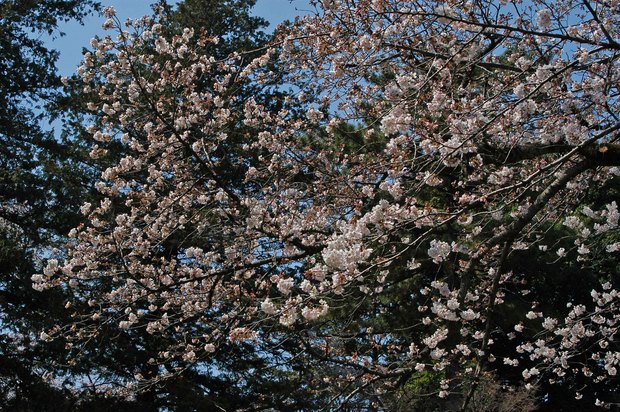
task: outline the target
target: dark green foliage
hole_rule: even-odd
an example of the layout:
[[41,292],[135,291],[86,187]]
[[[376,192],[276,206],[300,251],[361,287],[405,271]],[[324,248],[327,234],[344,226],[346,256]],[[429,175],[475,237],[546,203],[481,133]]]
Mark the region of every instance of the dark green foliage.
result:
[[216,1],[194,0],[187,0],[179,4],[177,11],[172,16],[172,20],[181,27],[191,27],[199,31],[203,31],[207,34],[221,36],[224,40],[221,45],[213,46],[207,52],[219,59],[227,57],[230,53],[242,51],[247,52],[257,49],[263,46],[270,37],[261,30],[267,28],[268,22],[262,18],[251,15],[251,11],[257,0],[222,0]]
[[51,369],[50,358],[62,362],[65,350],[57,345],[41,346],[38,341],[39,331],[53,326],[53,322],[63,318],[65,298],[60,290],[41,293],[33,291],[30,276],[40,269],[37,265],[37,255],[53,244],[54,240],[76,224],[76,205],[73,201],[80,196],[80,180],[70,172],[71,161],[65,148],[44,125],[53,115],[46,109],[57,95],[60,82],[55,66],[58,53],[47,48],[43,41],[44,36],[58,36],[58,23],[70,20],[80,20],[98,4],[91,0],[21,1],[3,0],[0,4],[0,135],[0,324],[2,328],[0,339],[0,410],[39,410],[45,405],[55,405],[47,410],[63,410],[68,408],[68,392],[45,381],[42,376]]

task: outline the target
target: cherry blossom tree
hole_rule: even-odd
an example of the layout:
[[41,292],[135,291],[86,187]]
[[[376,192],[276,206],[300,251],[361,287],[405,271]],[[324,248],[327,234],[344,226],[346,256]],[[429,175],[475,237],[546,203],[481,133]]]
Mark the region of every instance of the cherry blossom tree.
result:
[[[121,399],[110,399],[105,390],[111,386],[124,385],[135,376],[153,377],[158,366],[148,360],[169,349],[170,342],[143,328],[133,330],[127,334],[119,334],[118,324],[104,324],[98,329],[96,338],[85,341],[78,347],[67,345],[73,356],[68,366],[57,356],[48,356],[49,366],[59,372],[51,381],[64,386],[78,401],[79,407],[88,409],[94,404],[104,408],[185,408],[199,404],[208,410],[217,407],[234,410],[244,405],[262,405],[281,409],[283,400],[287,400],[287,405],[311,409],[312,397],[299,396],[291,403],[290,379],[284,379],[267,371],[261,374],[251,373],[251,368],[265,370],[265,361],[252,354],[256,350],[246,345],[242,351],[233,346],[234,356],[223,351],[211,357],[206,368],[195,362],[184,362],[184,366],[175,365],[174,379],[167,379],[154,385],[142,385],[140,393]],[[204,43],[194,48],[194,52],[218,59],[229,54],[230,50],[250,49],[245,56],[248,61],[260,51],[250,52],[267,41],[268,36],[259,29],[267,25],[265,20],[250,15],[249,11],[254,4],[253,0],[222,0],[205,2],[200,0],[181,3],[174,7],[161,3],[156,6],[158,11],[149,24],[159,24],[160,36],[167,41],[191,29],[200,32],[209,27],[209,32],[221,35],[220,41]],[[65,132],[71,136],[83,136],[85,125],[100,120],[103,113],[91,109],[101,102],[94,90],[106,80],[103,76],[93,79],[86,89],[81,78],[74,76],[64,81],[72,91],[67,99],[72,109],[70,121]],[[242,124],[235,124],[228,136],[211,156],[222,156],[216,172],[221,180],[228,180],[239,174],[236,170],[239,166],[232,155],[246,132]],[[106,154],[87,160],[90,173],[100,173],[134,151],[119,141],[106,143]],[[271,105],[278,105],[282,97],[270,87],[238,82],[236,92],[240,101],[247,95]],[[66,314],[87,312],[91,295],[87,289],[81,289],[78,297],[69,304]],[[217,69],[204,74],[194,85],[195,90],[210,89],[213,78],[219,74]],[[152,40],[140,44],[142,54],[152,51],[157,47]],[[99,44],[106,39],[97,38],[92,41],[91,55],[97,53]],[[167,242],[165,254],[176,253],[174,242]],[[75,138],[82,148],[91,145],[90,139]],[[268,383],[271,395],[266,398],[258,388],[265,388]],[[84,199],[97,204],[103,195]],[[124,22],[114,21],[114,25],[124,27]],[[68,369],[70,374],[62,375],[61,370]],[[148,106],[141,106],[145,112],[151,111]],[[81,175],[85,187],[87,180]]]
[[[221,39],[189,29],[171,39],[162,36],[162,24],[145,18],[123,27],[109,9],[106,25],[119,33],[96,42],[79,70],[87,90],[97,95],[91,106],[99,121],[91,127],[94,157],[104,155],[109,144],[122,144],[128,155],[104,172],[96,188],[105,196],[100,204],[85,204],[82,209],[89,222],[73,230],[70,241],[34,280],[37,288],[64,287],[88,298],[89,311],[74,311],[75,322],[42,332],[44,340],[64,339],[76,351],[104,327],[115,327],[124,337],[143,330],[166,341],[167,349],[152,357],[149,377],[138,374],[116,393],[129,394],[166,379],[193,365],[217,368],[216,356],[252,350],[283,375],[300,359],[309,369],[300,390],[319,395],[327,407],[385,409],[407,396],[445,399],[443,408],[468,410],[493,373],[501,373],[508,387],[556,384],[569,388],[577,402],[589,386],[588,402],[607,407],[617,402],[618,332],[618,211],[616,199],[604,194],[617,191],[620,161],[618,105],[620,6],[614,1],[467,1],[326,0],[315,2],[316,11],[283,30],[278,40],[257,59],[240,52],[219,59],[199,51]],[[284,81],[297,91],[276,106],[238,95],[243,84],[269,85],[275,75],[268,66],[276,59],[288,70]],[[568,291],[547,301],[539,301],[538,281],[557,269],[575,276],[589,277],[592,289]],[[430,380],[423,393],[410,390],[423,376]],[[234,147],[226,144],[241,129],[243,138]],[[524,257],[550,270],[526,266]]]

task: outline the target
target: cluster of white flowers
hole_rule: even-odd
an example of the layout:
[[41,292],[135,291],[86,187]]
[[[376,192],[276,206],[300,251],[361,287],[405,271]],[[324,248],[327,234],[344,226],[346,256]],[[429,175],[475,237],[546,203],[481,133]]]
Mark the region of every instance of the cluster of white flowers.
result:
[[546,8],[539,10],[537,13],[536,22],[538,26],[541,30],[545,31],[549,29],[551,25],[551,11],[547,8]]
[[438,240],[433,240],[430,242],[430,246],[428,250],[428,255],[432,258],[434,263],[438,264],[445,260],[450,253],[452,249],[450,245],[446,242]]

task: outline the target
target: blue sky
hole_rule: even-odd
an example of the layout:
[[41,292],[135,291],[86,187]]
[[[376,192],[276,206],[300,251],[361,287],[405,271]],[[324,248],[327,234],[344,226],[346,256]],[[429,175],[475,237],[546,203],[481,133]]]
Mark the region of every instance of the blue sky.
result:
[[[50,39],[49,45],[60,52],[60,56],[57,65],[60,74],[69,76],[74,73],[82,58],[82,47],[88,46],[90,39],[96,35],[100,35],[104,32],[101,28],[104,19],[97,15],[93,15],[86,19],[83,26],[74,22],[62,25],[60,29],[67,35]],[[254,10],[255,14],[265,18],[272,24],[272,28],[282,21],[293,18],[298,15],[306,14],[310,9],[307,0],[258,0]],[[114,6],[121,21],[128,18],[137,18],[151,13],[150,5],[155,0],[101,0],[102,4]]]

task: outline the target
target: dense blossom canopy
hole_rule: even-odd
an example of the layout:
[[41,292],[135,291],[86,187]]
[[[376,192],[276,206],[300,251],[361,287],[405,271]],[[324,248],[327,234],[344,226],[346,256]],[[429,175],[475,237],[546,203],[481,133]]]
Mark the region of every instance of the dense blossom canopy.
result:
[[[601,387],[596,404],[611,402],[620,360],[617,261],[620,246],[618,202],[599,193],[617,184],[619,173],[620,4],[614,0],[496,1],[317,0],[316,11],[283,30],[270,48],[250,62],[243,52],[219,60],[202,52],[219,38],[189,29],[171,38],[164,35],[161,23],[145,17],[123,26],[109,9],[105,26],[117,32],[93,43],[79,70],[97,122],[91,126],[93,157],[104,156],[110,144],[122,144],[127,155],[103,173],[97,187],[105,199],[81,207],[89,222],[72,231],[70,240],[34,279],[37,289],[61,285],[88,299],[90,313],[74,312],[75,323],[42,332],[43,339],[61,338],[77,349],[109,324],[130,335],[139,329],[162,337],[169,346],[148,362],[158,366],[152,376],[136,376],[120,393],[138,390],[194,364],[210,365],[210,358],[235,346],[254,345],[269,360],[278,353],[280,369],[299,353],[282,353],[281,342],[296,341],[300,352],[327,365],[312,391],[331,391],[330,403],[383,406],[387,395],[427,370],[439,377],[435,394],[457,400],[465,410],[487,371],[509,369],[510,383],[571,382],[578,400],[584,383]],[[556,268],[572,273],[595,273],[596,285],[585,291],[541,302],[534,285]],[[243,84],[272,84],[271,62],[279,61],[293,90],[280,106],[238,97]],[[519,261],[527,255],[542,269]],[[240,129],[244,133],[234,146],[229,142]]]

